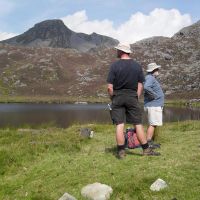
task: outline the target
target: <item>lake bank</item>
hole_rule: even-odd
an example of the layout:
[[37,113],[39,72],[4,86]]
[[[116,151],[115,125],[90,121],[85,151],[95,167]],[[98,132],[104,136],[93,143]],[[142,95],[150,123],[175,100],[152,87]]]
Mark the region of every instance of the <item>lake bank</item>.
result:
[[[0,103],[33,103],[42,104],[40,103],[48,104],[64,104],[68,103],[72,104],[77,103],[89,103],[87,104],[94,103],[106,103],[110,102],[110,99],[107,97],[82,97],[62,96],[55,96],[51,95],[53,96],[0,96]],[[196,99],[191,96],[191,98],[175,98],[169,97],[171,98],[166,98],[165,103],[166,106],[170,105],[171,106],[188,106],[188,104],[191,99]],[[200,107],[200,102],[191,102],[191,105],[196,107]],[[141,97],[140,102],[143,102],[143,100]]]
[[[166,123],[159,131],[157,140],[161,143],[161,147],[160,151],[162,155],[159,157],[144,157],[140,155],[141,149],[129,150],[126,159],[122,161],[115,158],[115,145],[114,126],[106,124],[89,124],[82,126],[78,125],[74,125],[66,129],[50,127],[45,127],[34,129],[27,128],[26,130],[14,129],[8,128],[4,129],[0,129],[0,161],[1,165],[0,172],[1,179],[4,180],[0,184],[0,199],[18,199],[22,200],[33,199],[49,199],[47,200],[59,199],[66,192],[70,193],[78,199],[82,200],[80,192],[81,188],[89,183],[100,182],[109,185],[113,188],[113,194],[110,200],[123,199],[129,200],[136,199],[143,199],[147,200],[156,199],[168,200],[174,198],[179,199],[196,200],[199,196],[199,183],[200,175],[199,171],[200,149],[200,121],[188,121],[186,122]],[[149,186],[158,178],[162,178],[168,183],[169,187],[161,192],[150,192]],[[84,139],[79,136],[79,132],[81,127],[88,127],[94,130],[94,138],[90,139]]]
[[104,103],[109,102],[109,98],[102,97],[98,98],[94,97],[81,97],[63,96],[55,96],[51,95],[53,96],[1,96],[0,99],[0,103],[32,103],[43,104],[41,103],[48,104],[67,104],[65,103],[72,104],[81,102],[94,103]]

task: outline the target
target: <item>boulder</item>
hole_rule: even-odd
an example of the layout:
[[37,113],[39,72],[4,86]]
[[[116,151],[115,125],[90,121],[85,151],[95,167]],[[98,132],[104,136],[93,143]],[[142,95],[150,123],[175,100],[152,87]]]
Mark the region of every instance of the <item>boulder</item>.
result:
[[150,190],[155,191],[159,191],[167,187],[168,187],[167,183],[163,180],[159,178],[160,179],[158,179],[150,186]]
[[67,193],[63,193],[65,194],[57,200],[78,200],[76,198]]
[[99,183],[92,183],[94,184],[90,184],[82,188],[81,193],[82,196],[90,200],[108,200],[113,191],[111,187],[107,185]]

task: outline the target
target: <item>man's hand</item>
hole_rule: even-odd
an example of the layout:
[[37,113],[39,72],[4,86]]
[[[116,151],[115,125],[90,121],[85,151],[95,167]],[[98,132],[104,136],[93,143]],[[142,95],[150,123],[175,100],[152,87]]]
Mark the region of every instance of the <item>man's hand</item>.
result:
[[138,81],[138,86],[137,91],[138,99],[141,95],[143,90],[143,84],[139,82]]
[[112,100],[113,92],[113,84],[108,84],[107,90],[111,100]]

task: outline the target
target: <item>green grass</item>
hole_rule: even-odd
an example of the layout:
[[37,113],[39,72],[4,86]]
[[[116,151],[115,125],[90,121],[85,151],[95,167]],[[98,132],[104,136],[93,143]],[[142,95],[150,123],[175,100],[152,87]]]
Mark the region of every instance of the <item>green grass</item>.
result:
[[[0,103],[48,103],[50,104],[55,103],[59,104],[66,103],[85,102],[90,103],[106,103],[110,101],[109,98],[101,97],[89,96],[91,97],[79,97],[73,96],[75,97],[69,96],[52,96],[54,95],[48,96],[49,95],[45,96],[40,95],[36,96],[15,96],[7,95],[4,95],[0,96]],[[1,86],[0,88],[1,90]]]
[[[159,157],[147,157],[141,156],[141,149],[133,150],[129,150],[125,159],[121,160],[116,159],[115,154],[115,143],[114,126],[106,124],[90,124],[83,126],[79,125],[75,125],[67,129],[55,128],[19,129],[14,129],[10,128],[0,129],[0,199],[5,200],[52,200],[59,199],[66,191],[78,199],[82,200],[80,192],[82,187],[91,183],[98,182],[110,185],[114,189],[110,200],[170,200],[174,198],[181,200],[199,200],[200,194],[200,122],[196,121],[190,121],[186,122],[181,122],[165,124],[160,130],[156,139],[162,144],[160,151],[162,155]],[[159,192],[154,192],[150,191],[149,186],[158,178],[164,179],[168,183],[169,187]],[[79,129],[83,127],[89,127],[93,129],[95,133],[94,138],[90,139],[86,139],[79,136]]]
[[165,106],[169,106],[172,107],[170,106],[177,107],[187,107],[185,106],[190,107],[200,107],[200,102],[191,102],[189,105],[189,100],[184,99],[180,99],[172,100],[169,99],[165,100]]

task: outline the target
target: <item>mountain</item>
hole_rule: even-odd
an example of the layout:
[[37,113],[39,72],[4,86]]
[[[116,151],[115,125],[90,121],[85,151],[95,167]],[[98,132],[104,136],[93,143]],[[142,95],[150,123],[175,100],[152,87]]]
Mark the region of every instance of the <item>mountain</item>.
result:
[[[87,52],[81,52],[70,48],[28,47],[4,44],[0,44],[0,95],[10,95],[15,96],[19,95],[26,96],[38,96],[43,95],[60,96],[75,97],[79,99],[86,97],[107,97],[106,86],[106,80],[108,71],[111,63],[116,60],[116,51],[112,48],[108,48],[101,46],[92,48]],[[153,37],[142,40],[131,45],[132,51],[131,56],[143,66],[144,72],[148,63],[155,62],[162,65],[159,78],[166,95],[171,98],[200,98],[200,21],[190,26],[182,29],[171,38],[163,37]]]
[[132,45],[133,54],[136,59],[145,67],[148,63],[152,62],[156,62],[162,66],[161,71],[160,77],[159,77],[166,94],[173,96],[178,93],[184,93],[189,95],[190,92],[192,92],[198,96],[200,93],[200,20],[198,22],[190,26],[186,27],[182,29],[171,38],[161,37],[155,37],[140,41]]
[[114,46],[119,43],[118,42],[118,41],[109,37],[101,35],[94,33],[90,34],[90,35],[82,33],[77,33],[71,30],[67,27],[64,24],[61,20],[47,20],[37,24],[32,28],[22,34],[6,40],[2,41],[2,43],[4,43],[12,45],[16,45],[32,47],[42,47],[65,48],[72,48],[82,52],[86,52],[97,47],[105,47],[109,48]]

